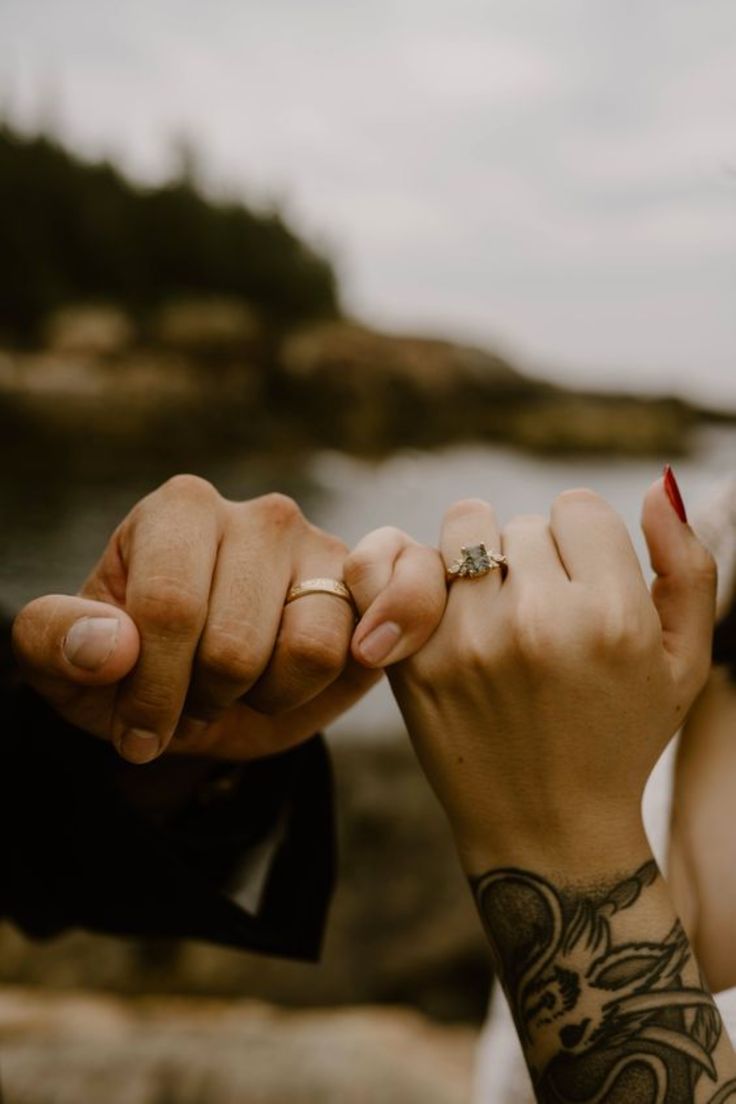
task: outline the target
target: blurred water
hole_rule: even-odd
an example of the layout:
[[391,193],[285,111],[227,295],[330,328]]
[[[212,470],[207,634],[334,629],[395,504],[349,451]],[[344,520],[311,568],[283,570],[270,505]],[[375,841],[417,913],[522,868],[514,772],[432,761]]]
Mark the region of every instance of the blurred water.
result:
[[[563,489],[585,485],[604,495],[638,533],[638,518],[642,495],[668,459],[609,459],[541,458],[499,447],[473,446],[426,453],[401,453],[374,465],[340,454],[319,454],[309,470],[323,493],[318,505],[319,523],[336,531],[351,544],[375,526],[390,524],[402,527],[419,539],[436,544],[442,511],[459,497],[481,497],[493,503],[502,522],[517,514],[546,512],[553,497]],[[736,475],[736,429],[710,429],[700,432],[692,456],[676,462],[677,475],[689,506],[696,508],[712,491],[712,487],[729,475]]]
[[[418,539],[436,544],[442,511],[459,497],[481,497],[493,503],[502,523],[517,513],[546,513],[553,497],[563,489],[585,485],[604,495],[627,521],[644,564],[648,561],[638,522],[642,496],[668,459],[604,459],[544,458],[486,446],[457,448],[425,454],[399,454],[378,464],[368,464],[343,455],[323,454],[316,458],[311,469],[324,495],[319,504],[319,523],[336,530],[351,544],[375,526],[390,524],[402,527]],[[736,474],[736,429],[709,428],[699,432],[691,457],[677,460],[676,471],[690,515],[696,517],[720,483]],[[339,733],[360,732],[377,736],[398,729],[402,723],[386,685],[381,685],[335,727]]]
[[[502,521],[519,512],[544,512],[555,494],[565,488],[586,484],[606,496],[634,530],[639,550],[643,550],[637,527],[641,496],[665,460],[542,459],[505,448],[473,446],[426,453],[399,453],[379,462],[367,462],[336,453],[320,453],[304,463],[287,456],[244,455],[210,460],[201,456],[186,464],[212,480],[228,498],[246,498],[274,488],[294,495],[314,521],[353,543],[375,526],[390,524],[402,527],[421,540],[436,543],[442,510],[459,497],[480,496],[493,502]],[[170,458],[139,457],[123,462],[114,456],[101,454],[67,470],[55,460],[30,449],[11,467],[6,462],[0,489],[0,604],[12,609],[35,595],[49,591],[74,592],[93,565],[112,529],[136,501],[181,466]],[[709,429],[701,431],[691,456],[677,463],[677,473],[689,508],[696,512],[718,483],[736,471],[736,429]],[[390,696],[381,686],[339,726],[340,731],[384,732],[400,725]]]

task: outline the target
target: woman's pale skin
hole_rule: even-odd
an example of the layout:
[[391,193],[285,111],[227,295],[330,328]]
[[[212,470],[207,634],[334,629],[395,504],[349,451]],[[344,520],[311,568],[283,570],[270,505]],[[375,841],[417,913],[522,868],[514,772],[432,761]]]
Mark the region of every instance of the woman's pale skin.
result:
[[[389,677],[422,765],[448,816],[462,865],[469,876],[540,1101],[601,1100],[710,1102],[736,1099],[736,1060],[677,914],[669,888],[656,870],[640,816],[644,785],[659,755],[685,718],[708,675],[715,592],[715,569],[710,556],[674,511],[659,480],[646,495],[642,522],[656,579],[649,589],[624,524],[607,503],[589,491],[568,492],[555,500],[549,517],[518,517],[501,532],[491,507],[480,501],[459,502],[445,517],[434,578],[424,573],[430,602],[445,588],[444,572],[462,546],[481,542],[506,554],[510,571],[453,583],[440,624],[424,648],[389,669]],[[346,578],[364,615],[353,640],[354,655],[361,659],[361,642],[384,626],[394,578],[405,578],[417,553],[415,544],[396,530],[382,530],[368,536],[346,561]]]

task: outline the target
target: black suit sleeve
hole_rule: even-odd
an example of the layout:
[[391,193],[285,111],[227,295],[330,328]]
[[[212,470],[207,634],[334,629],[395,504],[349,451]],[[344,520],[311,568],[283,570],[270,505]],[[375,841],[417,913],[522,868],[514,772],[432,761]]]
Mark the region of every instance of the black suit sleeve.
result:
[[[117,759],[111,747],[65,724],[41,699],[14,681],[6,663],[0,687],[0,815],[2,819],[0,869],[0,913],[34,936],[50,936],[70,926],[121,934],[194,938],[275,954],[310,959],[318,957],[334,871],[333,803],[329,760],[320,736],[289,752],[242,767],[227,798],[211,807],[191,808],[166,828],[156,826],[131,807],[116,784]],[[241,856],[278,826],[281,838],[269,867],[258,910],[253,914],[235,904],[226,889]]]
[[736,600],[734,600],[726,613],[716,626],[713,643],[713,659],[715,663],[726,667],[733,681],[736,681]]

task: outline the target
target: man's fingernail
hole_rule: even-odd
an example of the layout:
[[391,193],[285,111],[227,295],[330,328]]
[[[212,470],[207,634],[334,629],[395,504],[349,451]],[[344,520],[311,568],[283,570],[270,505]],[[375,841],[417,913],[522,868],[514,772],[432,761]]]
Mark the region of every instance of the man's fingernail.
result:
[[372,630],[358,645],[358,650],[363,660],[368,664],[372,666],[380,665],[389,655],[396,645],[401,636],[401,628],[397,623],[387,622]]
[[680,490],[672,468],[668,463],[664,469],[664,487],[670,502],[673,508],[682,522],[687,523],[687,514]]
[[120,623],[116,618],[98,617],[83,617],[70,628],[63,642],[64,654],[69,663],[79,668],[92,671],[101,668],[112,654],[116,646],[120,629]]
[[135,764],[145,764],[158,757],[160,745],[158,736],[154,733],[139,729],[127,729],[117,743],[117,750],[121,757]]

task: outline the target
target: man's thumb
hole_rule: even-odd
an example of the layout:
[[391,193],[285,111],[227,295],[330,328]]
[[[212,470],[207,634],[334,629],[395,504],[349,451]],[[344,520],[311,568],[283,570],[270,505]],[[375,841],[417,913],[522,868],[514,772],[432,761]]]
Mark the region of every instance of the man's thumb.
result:
[[709,666],[716,593],[716,570],[713,558],[687,523],[682,500],[671,470],[666,468],[664,477],[653,484],[645,496],[642,515],[642,526],[649,550],[652,567],[656,576],[652,588],[652,596],[661,621],[665,646],[672,659],[675,676],[687,684],[698,684],[704,680]]
[[41,690],[53,681],[82,686],[102,686],[114,684],[125,676],[135,664],[139,655],[140,641],[135,624],[124,611],[112,605],[88,599],[58,595],[47,595],[31,602],[21,610],[14,621],[12,638],[15,656],[26,678]]

